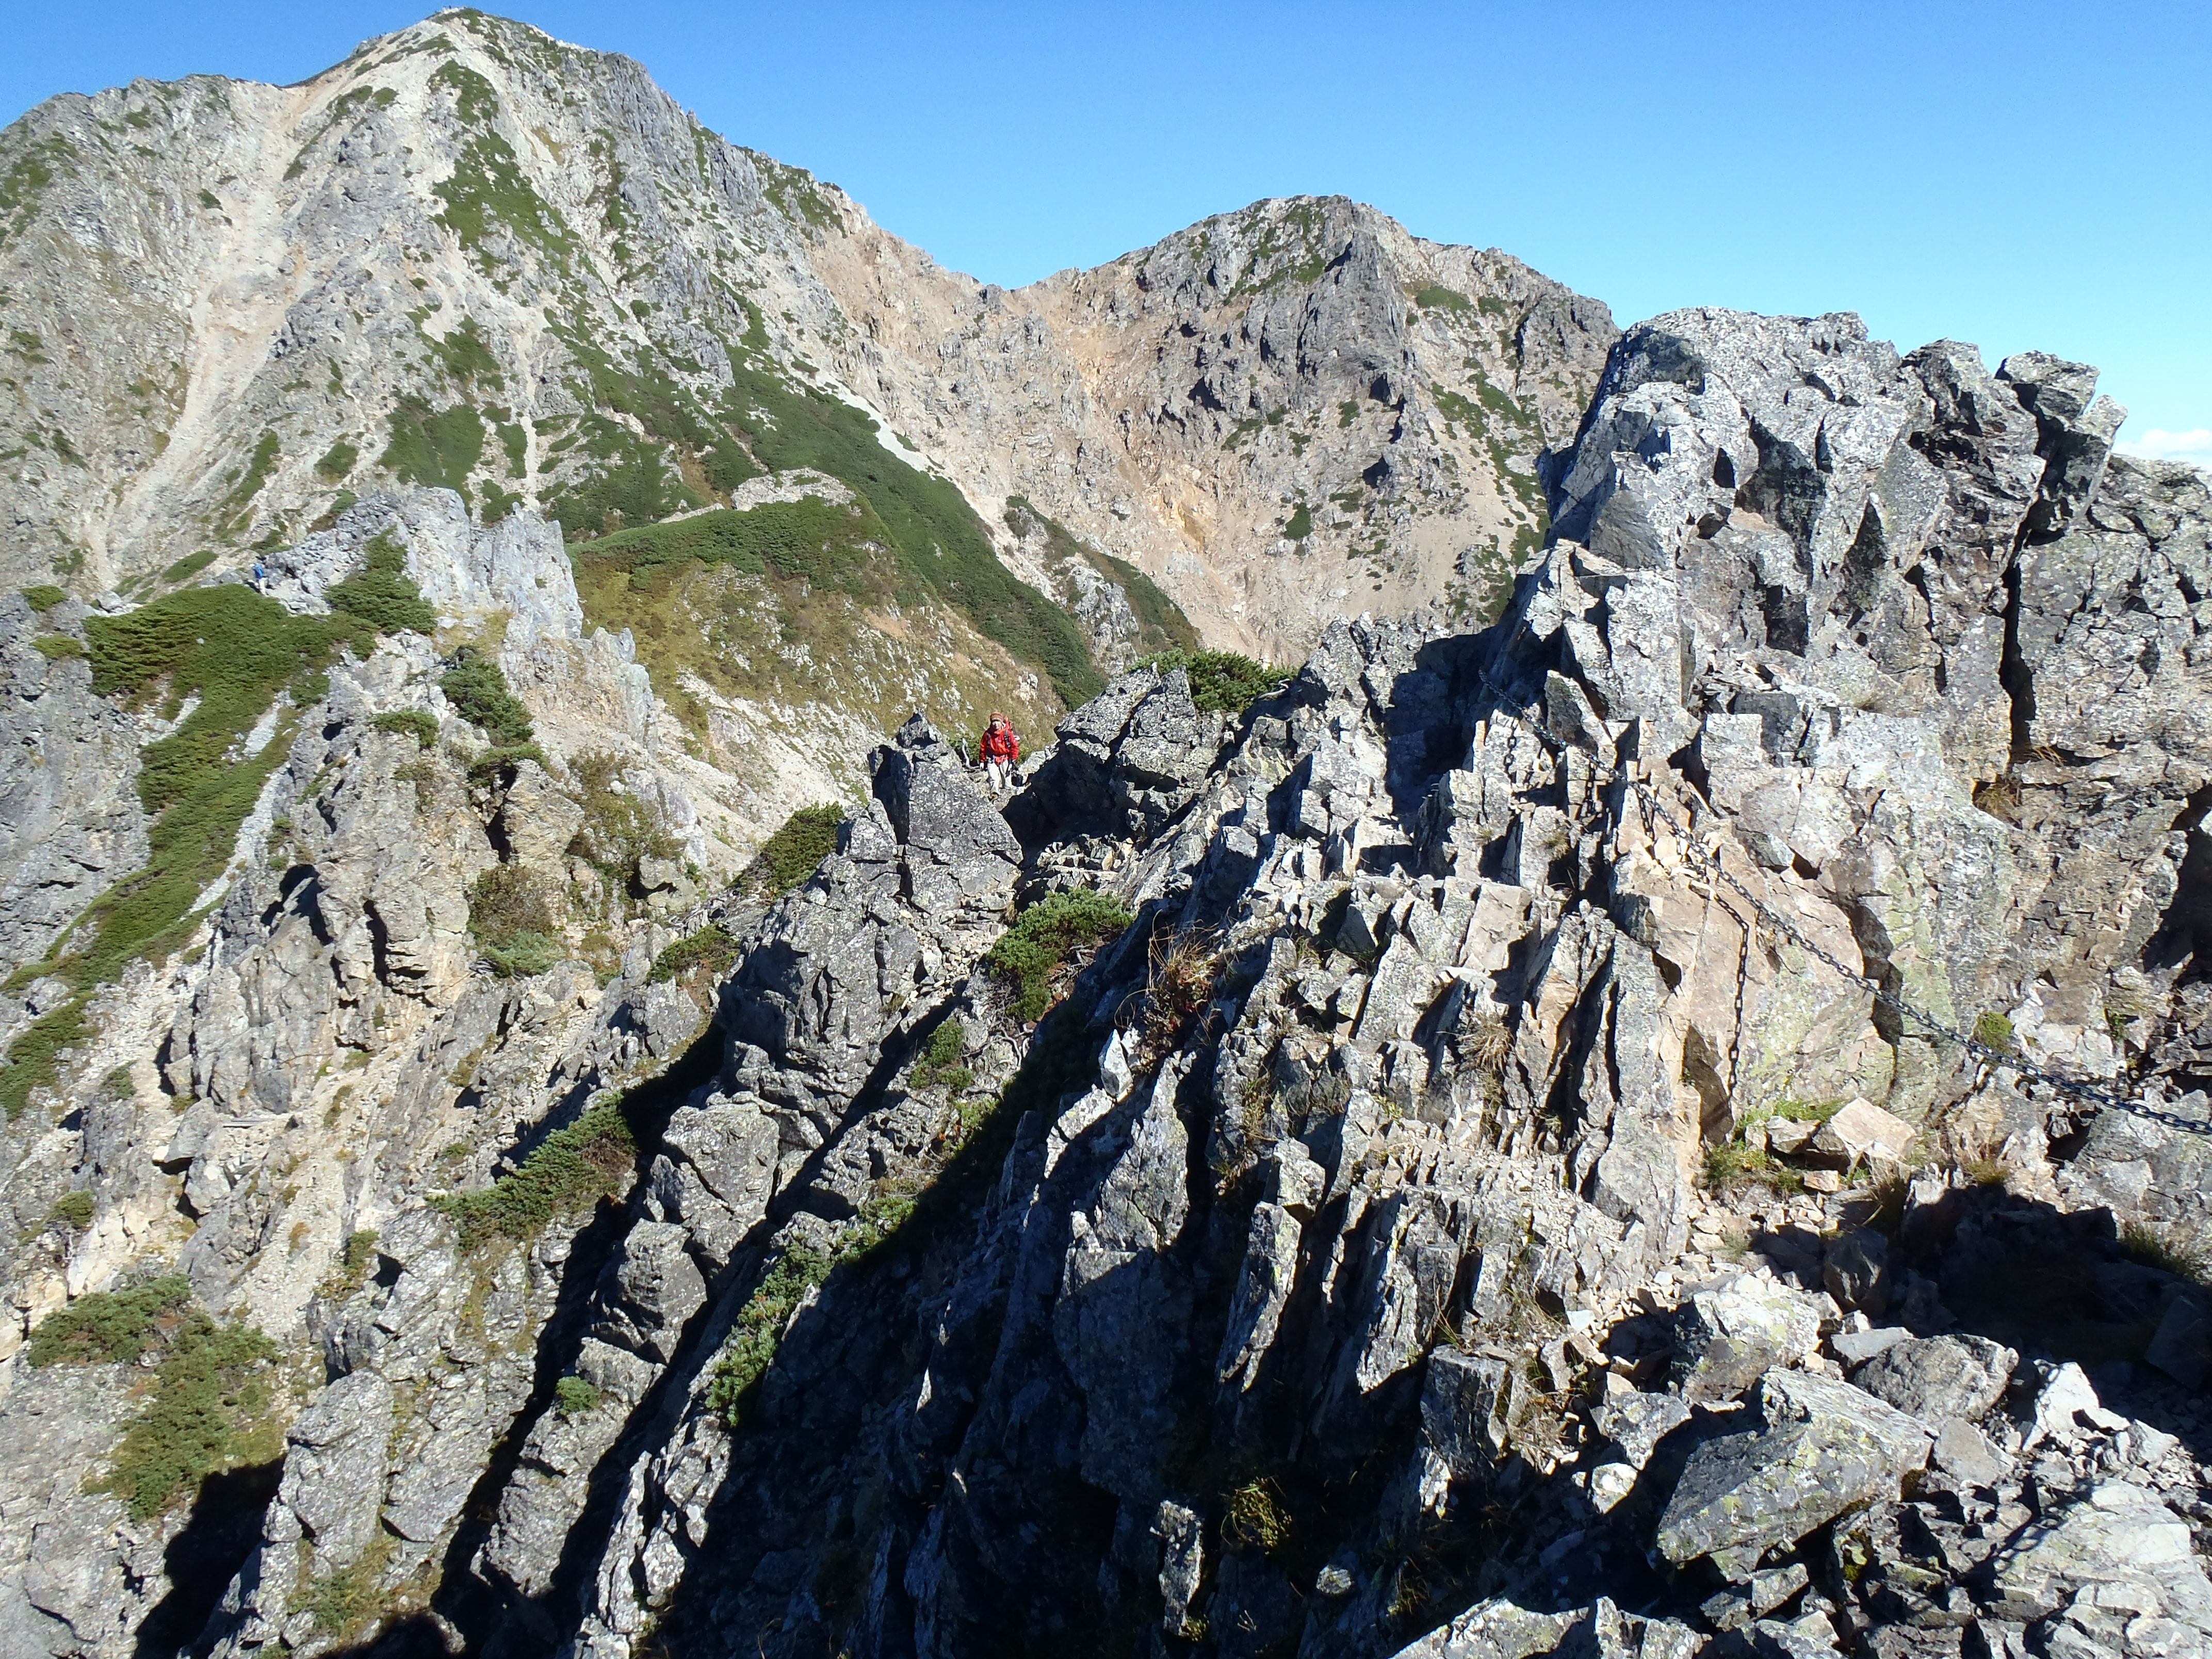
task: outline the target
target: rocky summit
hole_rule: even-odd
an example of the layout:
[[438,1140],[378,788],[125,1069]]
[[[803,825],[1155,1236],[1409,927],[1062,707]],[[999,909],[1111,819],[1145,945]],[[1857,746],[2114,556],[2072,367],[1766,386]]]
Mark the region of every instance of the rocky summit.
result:
[[[1940,342],[1903,356],[1857,323],[1684,310],[1631,327],[1500,254],[1437,246],[1348,202],[1264,202],[1111,264],[1007,293],[939,270],[827,185],[705,133],[631,65],[473,12],[446,12],[285,89],[205,79],[53,100],[0,135],[0,288],[8,319],[0,744],[0,1655],[963,1659],[1007,1653],[1304,1659],[2185,1659],[2212,1646],[2212,490],[2203,472],[2113,453],[2122,412],[2081,364]],[[1000,707],[1030,745],[1003,790],[974,769],[981,714]]]

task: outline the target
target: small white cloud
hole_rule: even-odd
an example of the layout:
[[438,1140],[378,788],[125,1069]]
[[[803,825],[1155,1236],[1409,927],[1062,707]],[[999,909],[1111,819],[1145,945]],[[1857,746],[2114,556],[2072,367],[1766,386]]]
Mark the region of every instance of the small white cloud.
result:
[[2202,428],[2179,432],[2154,428],[2136,437],[2124,439],[2117,447],[2122,453],[2142,458],[2183,461],[2202,467],[2212,468],[2212,430]]

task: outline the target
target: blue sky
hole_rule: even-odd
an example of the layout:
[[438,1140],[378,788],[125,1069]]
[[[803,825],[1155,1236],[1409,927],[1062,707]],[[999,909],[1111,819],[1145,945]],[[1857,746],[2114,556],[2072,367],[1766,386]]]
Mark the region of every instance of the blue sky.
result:
[[[1111,257],[1264,195],[1340,192],[1376,204],[1426,238],[1499,246],[1608,305],[1623,323],[1688,303],[1797,313],[1850,308],[1905,349],[1947,334],[2001,355],[2032,345],[2100,365],[2104,388],[2130,406],[2130,446],[2212,460],[2212,5],[2174,0],[1807,4],[1594,0],[1439,6],[1275,3],[968,4],[544,0],[511,10],[567,40],[633,55],[716,131],[840,183],[888,227],[952,265],[1009,285]],[[281,82],[303,78],[422,13],[406,3],[92,0],[38,7],[11,0],[0,120],[53,93],[205,70]]]

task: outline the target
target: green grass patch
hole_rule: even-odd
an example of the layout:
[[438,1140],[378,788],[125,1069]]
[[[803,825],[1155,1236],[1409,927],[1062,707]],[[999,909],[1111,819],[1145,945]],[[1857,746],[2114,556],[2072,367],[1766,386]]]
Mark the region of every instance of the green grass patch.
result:
[[1294,1523],[1279,1489],[1272,1480],[1262,1478],[1248,1481],[1228,1493],[1224,1503],[1223,1535],[1231,1547],[1268,1554],[1280,1549],[1291,1538]]
[[629,570],[633,587],[643,590],[660,567],[688,562],[726,565],[752,575],[769,573],[866,599],[891,596],[900,575],[891,553],[890,533],[864,499],[840,507],[809,495],[796,502],[773,502],[742,511],[719,509],[671,522],[645,526],[579,544],[574,556]]
[[597,1410],[603,1402],[604,1396],[601,1389],[584,1378],[568,1374],[557,1379],[554,1389],[554,1407],[564,1417],[583,1416]]
[[729,931],[717,923],[679,939],[663,949],[656,957],[647,974],[647,983],[659,983],[686,977],[702,969],[712,978],[719,978],[735,964],[740,943]]
[[1738,1140],[1730,1140],[1708,1149],[1704,1170],[1705,1184],[1717,1190],[1726,1191],[1748,1184],[1760,1184],[1781,1194],[1796,1194],[1803,1188],[1800,1175],[1762,1148],[1753,1148]]
[[1972,1034],[1976,1042],[2002,1054],[2010,1054],[2014,1051],[2015,1034],[2013,1022],[2000,1012],[1985,1012],[1977,1018]]
[[1165,673],[1181,668],[1188,678],[1194,705],[1200,710],[1242,714],[1254,702],[1279,690],[1289,675],[1237,653],[1202,651],[1167,652],[1145,659],[1136,665]]
[[33,641],[33,647],[50,661],[72,659],[86,654],[82,644],[71,635],[50,635],[38,637]]
[[439,687],[463,719],[483,730],[497,746],[516,747],[532,743],[535,734],[526,708],[515,696],[495,659],[473,647],[463,647],[456,655],[453,666],[441,678]]
[[119,1291],[88,1294],[44,1320],[33,1332],[27,1355],[32,1365],[137,1364],[156,1353],[149,1401],[126,1430],[106,1479],[96,1487],[121,1496],[135,1520],[149,1520],[191,1493],[207,1475],[246,1463],[269,1461],[282,1447],[271,1415],[276,1346],[252,1327],[221,1324],[191,1302],[190,1283],[180,1275],[169,1275]]
[[1305,502],[1299,502],[1285,523],[1284,535],[1292,541],[1302,541],[1310,535],[1313,526],[1310,509]]
[[1062,701],[1072,708],[1096,695],[1104,684],[1079,627],[1060,605],[1012,575],[998,560],[985,527],[951,482],[920,471],[895,457],[878,440],[878,423],[866,414],[828,396],[799,388],[754,368],[737,367],[728,420],[746,432],[757,458],[775,471],[811,466],[840,478],[866,497],[890,532],[908,575],[960,612],[981,632],[1022,660],[1042,667]]
[[763,843],[741,879],[772,896],[778,896],[809,879],[825,859],[836,850],[839,830],[845,819],[844,807],[835,802],[799,808]]
[[334,484],[341,482],[351,473],[358,459],[359,450],[349,440],[342,437],[335,442],[314,465],[316,475],[326,483]]
[[2127,1259],[2188,1280],[2201,1291],[2212,1291],[2212,1243],[2191,1235],[2184,1227],[2160,1228],[2144,1223],[2129,1223],[2121,1230],[2120,1249]]
[[383,532],[366,544],[366,568],[332,586],[325,595],[333,610],[360,618],[382,635],[411,631],[428,635],[435,630],[436,612],[422,598],[418,586],[405,574],[406,554]]
[[1413,297],[1416,306],[1423,309],[1442,308],[1455,311],[1467,311],[1474,308],[1474,302],[1464,294],[1445,286],[1432,284],[1419,289]]
[[33,611],[42,615],[63,603],[69,597],[64,588],[50,584],[39,584],[21,590],[22,596]]
[[1120,935],[1134,919],[1119,899],[1094,890],[1079,889],[1053,894],[1023,911],[984,957],[985,965],[1016,987],[1012,1012],[1023,1021],[1039,1021],[1059,994],[1058,982],[1070,955],[1080,946],[1101,945]]
[[638,1151],[635,1135],[619,1103],[592,1105],[571,1125],[548,1135],[514,1172],[499,1177],[489,1188],[449,1194],[434,1202],[455,1218],[465,1249],[501,1238],[523,1242],[532,1237],[556,1217],[586,1210],[628,1185]]
[[377,465],[402,482],[453,489],[469,501],[468,478],[482,459],[484,440],[483,422],[475,407],[461,402],[434,412],[420,398],[401,397],[388,418],[389,441]]
[[161,574],[161,581],[166,585],[175,586],[189,580],[207,568],[219,556],[219,549],[208,549],[177,560],[164,568]]
[[380,714],[372,720],[372,726],[380,732],[413,736],[421,750],[427,750],[435,746],[440,729],[438,720],[426,711],[410,709]]

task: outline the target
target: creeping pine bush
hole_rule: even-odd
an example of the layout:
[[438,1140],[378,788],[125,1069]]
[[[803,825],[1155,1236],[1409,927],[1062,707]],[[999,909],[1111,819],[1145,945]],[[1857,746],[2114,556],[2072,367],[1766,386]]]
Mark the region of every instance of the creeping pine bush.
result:
[[92,1192],[83,1189],[76,1189],[62,1194],[48,1212],[48,1224],[75,1231],[81,1231],[89,1226],[95,1211],[95,1201]]
[[173,1273],[142,1282],[118,1291],[88,1294],[50,1315],[33,1330],[27,1350],[28,1362],[36,1368],[66,1364],[128,1363],[137,1360],[163,1340],[180,1322],[191,1294],[188,1279]]
[[664,948],[654,959],[647,975],[648,983],[659,983],[687,976],[695,971],[704,968],[711,977],[720,977],[735,962],[739,941],[726,928],[715,923],[678,939]]
[[514,696],[496,660],[472,647],[464,647],[455,656],[453,666],[440,678],[441,689],[463,718],[483,729],[498,748],[517,748],[532,743],[535,735],[526,709]]
[[244,754],[241,742],[283,694],[301,707],[324,694],[324,670],[342,647],[367,654],[374,629],[351,616],[293,617],[275,601],[234,583],[176,592],[122,616],[89,617],[85,624],[94,691],[137,706],[155,705],[179,725],[143,751],[137,788],[149,819],[148,862],[96,899],[53,957],[36,969],[64,979],[75,994],[14,1039],[0,1073],[0,1109],[11,1119],[21,1114],[33,1091],[57,1081],[59,1054],[90,1036],[85,1000],[137,959],[160,959],[189,933],[197,896],[226,867],[241,824],[270,774],[290,752],[289,720],[258,753]]
[[942,1085],[957,1096],[973,1085],[974,1074],[963,1063],[963,1033],[958,1020],[948,1017],[939,1024],[921,1057],[910,1073],[909,1083],[912,1089],[920,1090]]
[[1054,982],[1073,951],[1084,945],[1097,945],[1119,936],[1134,919],[1117,898],[1090,890],[1073,890],[1051,895],[1022,912],[984,958],[988,968],[1015,984],[1018,994],[1012,1012],[1024,1022],[1040,1020],[1058,994]]
[[372,721],[373,727],[380,732],[413,736],[421,750],[428,750],[435,745],[439,732],[438,721],[424,710],[409,709],[380,714]]
[[774,898],[807,881],[827,857],[836,850],[838,833],[845,817],[844,808],[836,803],[825,803],[798,809],[763,844],[740,880]]
[[731,1428],[739,1425],[741,1400],[773,1360],[786,1322],[808,1292],[825,1281],[835,1263],[830,1255],[797,1245],[786,1251],[763,1276],[738,1314],[709,1385],[708,1401],[711,1409]]
[[1241,714],[1257,700],[1278,690],[1288,675],[1235,652],[1176,651],[1149,657],[1136,665],[1165,673],[1182,668],[1188,678],[1194,705],[1200,710]]
[[44,613],[62,604],[68,597],[64,590],[52,584],[40,584],[21,590],[23,597],[34,611]]
[[526,1241],[556,1216],[588,1208],[602,1197],[619,1191],[632,1173],[637,1150],[635,1135],[618,1102],[592,1106],[570,1126],[547,1136],[515,1171],[498,1178],[490,1188],[449,1194],[436,1203],[457,1221],[464,1249],[499,1238]]
[[882,1247],[914,1213],[915,1201],[909,1196],[878,1194],[864,1201],[854,1223],[841,1236],[828,1253],[793,1244],[770,1266],[737,1316],[709,1384],[708,1405],[730,1429],[741,1425],[743,1398],[771,1364],[787,1324],[809,1292],[825,1283],[839,1264],[863,1260]]
[[470,927],[485,959],[503,976],[527,976],[546,972],[562,958],[559,946],[553,938],[554,925],[549,908],[527,872],[520,864],[507,863],[486,870],[470,889]]
[[196,1489],[205,1476],[246,1462],[266,1461],[280,1449],[269,1413],[274,1401],[275,1346],[257,1328],[222,1324],[191,1303],[189,1282],[180,1275],[167,1275],[113,1292],[91,1293],[45,1319],[33,1332],[27,1356],[32,1365],[131,1364],[157,1354],[150,1396],[117,1449],[104,1488],[121,1497],[135,1519],[149,1520]]
[[436,616],[415,582],[405,574],[406,553],[389,538],[388,532],[381,533],[367,544],[365,568],[330,588],[325,596],[332,609],[360,618],[382,634],[411,631],[429,635],[436,627]]
[[556,1408],[563,1417],[575,1417],[587,1414],[599,1407],[603,1401],[603,1391],[586,1379],[568,1374],[556,1380],[554,1389]]

